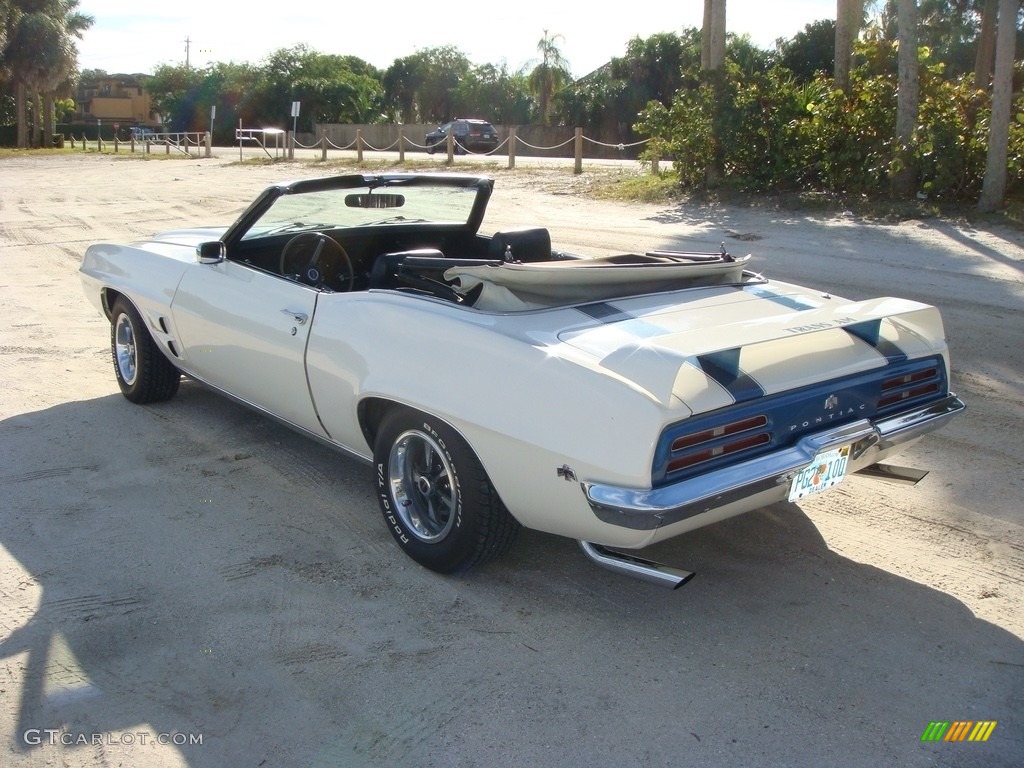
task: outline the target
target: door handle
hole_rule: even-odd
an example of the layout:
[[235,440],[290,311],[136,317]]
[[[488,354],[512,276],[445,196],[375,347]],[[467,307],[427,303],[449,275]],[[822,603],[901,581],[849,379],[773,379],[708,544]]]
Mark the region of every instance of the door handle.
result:
[[280,311],[287,315],[294,320],[297,324],[302,325],[306,323],[308,317],[305,313],[297,312],[288,309],[284,309]]

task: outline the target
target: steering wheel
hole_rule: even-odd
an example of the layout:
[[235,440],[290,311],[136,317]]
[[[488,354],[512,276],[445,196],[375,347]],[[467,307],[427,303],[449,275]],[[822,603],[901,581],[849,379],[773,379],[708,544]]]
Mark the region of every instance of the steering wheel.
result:
[[[289,240],[282,251],[280,260],[279,271],[281,275],[297,274],[299,281],[314,287],[326,286],[337,290],[352,291],[355,275],[351,260],[344,248],[335,240],[319,232],[304,232],[296,235]],[[288,255],[311,243],[316,243],[312,254],[303,267],[297,272],[287,270]],[[337,287],[333,284],[343,282],[335,278],[343,278],[348,275],[344,287]],[[340,271],[340,262],[344,262],[345,272]]]

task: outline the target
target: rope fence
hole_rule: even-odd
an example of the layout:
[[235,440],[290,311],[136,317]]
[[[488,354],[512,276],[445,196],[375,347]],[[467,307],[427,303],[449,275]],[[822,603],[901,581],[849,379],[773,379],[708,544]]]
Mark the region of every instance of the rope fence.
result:
[[[398,151],[400,162],[405,162],[405,151],[424,151],[430,154],[439,151],[447,152],[447,164],[454,164],[456,155],[483,157],[508,157],[508,169],[515,169],[517,145],[536,152],[556,151],[574,144],[574,173],[581,174],[584,157],[584,143],[622,152],[649,143],[650,138],[630,143],[613,143],[601,141],[584,136],[581,128],[574,129],[574,136],[561,142],[547,146],[530,143],[517,136],[516,127],[510,127],[508,136],[496,146],[486,151],[474,151],[460,142],[451,132],[438,143],[419,143],[405,136],[405,126],[398,126],[398,139],[384,146],[375,146],[366,139],[361,128],[356,128],[355,138],[344,146],[334,143],[323,128],[319,129],[320,139],[309,144],[298,141],[294,133],[285,132],[288,159],[294,159],[295,149],[320,150],[321,160],[327,161],[329,150],[348,151],[355,150],[358,162],[363,162],[365,153]],[[659,173],[659,162],[657,158],[650,161],[653,174]],[[256,132],[263,129],[239,129],[238,133],[246,130]]]
[[133,154],[137,151],[150,155],[154,146],[165,146],[165,154],[170,154],[172,149],[189,157],[193,156],[192,148],[195,148],[195,156],[211,157],[212,144],[210,132],[168,132],[147,134],[145,139],[138,140],[133,136],[127,141],[119,139],[116,135],[112,140],[105,141],[101,136],[92,141],[83,134],[79,139],[72,133],[69,139],[72,151],[80,147],[82,151],[90,151],[90,145],[98,152],[104,152],[106,148],[112,148],[113,153],[119,153],[122,147],[126,147],[129,152]]
[[[517,148],[521,147],[534,152],[553,152],[574,145],[574,173],[582,173],[585,144],[621,152],[648,144],[650,139],[627,143],[612,143],[584,136],[582,128],[574,128],[574,136],[555,144],[545,145],[531,143],[517,136],[517,127],[510,127],[508,136],[496,146],[485,151],[475,151],[462,143],[450,132],[441,141],[434,143],[419,143],[405,135],[405,126],[398,126],[398,137],[388,145],[376,146],[365,139],[361,128],[357,128],[355,138],[349,143],[340,145],[331,140],[323,128],[319,129],[320,138],[311,144],[301,143],[293,132],[272,128],[237,128],[235,132],[239,147],[239,160],[243,159],[243,145],[258,147],[271,159],[294,159],[295,149],[320,150],[320,159],[326,161],[329,151],[355,151],[359,162],[363,162],[365,153],[398,151],[400,162],[404,162],[406,151],[433,153],[443,150],[447,155],[447,164],[454,164],[456,155],[494,158],[507,157],[508,169],[515,169]],[[111,140],[89,139],[83,134],[79,139],[72,133],[69,138],[72,150],[103,152],[107,151],[151,154],[154,147],[164,147],[164,153],[179,152],[189,157],[200,156],[211,157],[211,133],[207,132],[171,132],[147,134],[143,140],[133,137],[126,141],[115,137]],[[659,160],[655,158],[650,161],[653,174],[659,173]]]

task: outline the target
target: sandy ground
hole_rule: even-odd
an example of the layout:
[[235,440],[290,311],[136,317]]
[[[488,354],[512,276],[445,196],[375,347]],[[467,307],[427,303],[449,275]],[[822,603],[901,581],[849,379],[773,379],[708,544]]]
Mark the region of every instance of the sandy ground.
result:
[[[187,381],[170,403],[137,408],[120,397],[110,368],[108,325],[85,301],[76,272],[82,251],[94,240],[120,241],[171,227],[228,222],[269,181],[321,173],[309,165],[242,167],[223,159],[155,161],[47,157],[0,160],[0,766],[378,766],[382,768],[500,766],[1018,766],[1024,763],[1024,526],[1020,456],[1024,406],[1024,240],[1020,232],[935,220],[879,226],[856,218],[733,208],[594,203],[571,192],[587,180],[564,172],[514,174],[495,168],[499,183],[483,231],[518,224],[547,224],[558,247],[595,253],[676,246],[751,252],[767,276],[802,281],[854,299],[894,294],[934,303],[943,309],[954,362],[953,383],[970,412],[905,456],[903,463],[932,471],[912,490],[854,477],[830,495],[799,505],[778,504],[655,547],[651,555],[699,574],[676,593],[596,569],[570,541],[525,531],[508,557],[463,577],[444,578],[418,567],[395,547],[376,510],[370,468],[322,448]],[[998,721],[987,743],[921,743],[921,734],[932,720]]]

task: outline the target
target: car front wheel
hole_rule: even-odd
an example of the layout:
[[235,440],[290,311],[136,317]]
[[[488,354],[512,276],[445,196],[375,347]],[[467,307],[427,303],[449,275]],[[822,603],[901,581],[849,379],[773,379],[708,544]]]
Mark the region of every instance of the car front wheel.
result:
[[123,394],[130,401],[141,404],[167,400],[177,392],[180,381],[180,373],[160,351],[146,328],[141,316],[132,304],[121,297],[114,302],[111,317],[111,349],[116,379]]
[[440,573],[463,571],[504,553],[510,548],[520,527],[502,503],[475,454],[450,426],[428,415],[406,409],[395,409],[385,417],[378,432],[374,454],[380,507],[390,531],[405,553],[424,566]]

